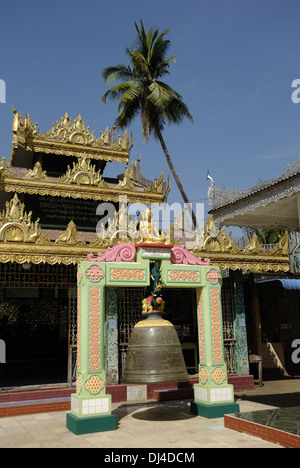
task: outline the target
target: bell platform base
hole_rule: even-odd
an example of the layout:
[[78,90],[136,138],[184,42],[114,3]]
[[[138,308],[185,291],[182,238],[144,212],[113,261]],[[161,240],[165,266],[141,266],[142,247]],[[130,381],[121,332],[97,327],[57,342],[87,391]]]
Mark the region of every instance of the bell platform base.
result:
[[117,420],[115,415],[108,415],[89,417],[80,418],[75,415],[71,413],[67,413],[66,418],[66,425],[69,430],[75,434],[78,435],[117,430]]
[[233,402],[231,403],[225,403],[213,404],[209,405],[204,403],[192,402],[191,405],[191,413],[195,415],[201,416],[207,418],[217,418],[222,417],[226,414],[231,414],[236,413],[240,411],[239,405]]

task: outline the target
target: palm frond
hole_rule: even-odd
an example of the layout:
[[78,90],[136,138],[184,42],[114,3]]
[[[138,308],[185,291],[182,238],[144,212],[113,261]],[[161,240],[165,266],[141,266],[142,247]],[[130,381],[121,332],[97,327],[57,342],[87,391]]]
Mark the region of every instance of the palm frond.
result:
[[102,72],[102,76],[106,82],[107,83],[109,84],[116,81],[120,80],[124,81],[125,80],[132,79],[133,75],[133,73],[130,66],[122,65],[118,65],[116,66],[112,66],[105,68]]
[[189,111],[188,107],[186,105],[182,100],[180,95],[174,90],[170,87],[164,83],[160,82],[156,82],[151,84],[150,89],[151,93],[148,98],[156,108],[160,110],[161,117],[167,118],[168,122],[177,124],[181,122],[184,117],[188,117],[193,122],[193,118]]
[[143,54],[136,50],[130,52],[130,54],[133,68],[134,72],[134,76],[138,79],[145,79],[145,78],[150,81],[152,80],[151,72],[150,71],[149,64]]
[[[154,30],[151,28],[147,34],[141,20],[141,25],[140,30],[136,22],[135,25],[138,35],[138,39],[135,50],[139,52],[145,59],[149,65],[149,68],[153,70],[157,69],[161,63],[165,62],[165,56],[167,51],[170,46],[170,41],[164,37],[169,33],[169,28],[164,30],[160,35],[158,29]],[[157,77],[162,75],[156,75]],[[174,57],[172,56],[172,61]]]
[[136,81],[133,81],[129,87],[124,91],[119,101],[118,107],[118,111],[121,111],[120,110],[124,104],[125,103],[132,101],[136,101],[141,100],[141,98],[143,94],[143,87],[140,82]]
[[127,128],[134,118],[140,113],[141,109],[141,103],[140,99],[132,99],[127,101],[122,104],[122,108],[117,118],[116,119],[115,124],[118,128],[122,129]]
[[164,59],[166,54],[170,47],[171,43],[169,39],[165,39],[165,35],[168,34],[169,30],[170,29],[166,29],[158,36],[156,42],[152,46],[151,54],[153,61],[158,62],[162,61],[162,59]]
[[185,103],[181,100],[176,98],[177,97],[173,97],[173,99],[168,102],[164,110],[165,110],[165,114],[168,119],[169,123],[180,124],[186,116],[192,122],[194,122],[194,119]]
[[128,82],[123,82],[118,84],[107,91],[106,92],[103,96],[101,100],[105,103],[107,102],[107,98],[113,100],[117,99],[134,84],[134,81],[126,81]]
[[173,96],[174,96],[179,99],[182,99],[182,96],[171,87],[165,83],[159,80],[156,80],[157,85],[158,85],[163,88],[167,91]]

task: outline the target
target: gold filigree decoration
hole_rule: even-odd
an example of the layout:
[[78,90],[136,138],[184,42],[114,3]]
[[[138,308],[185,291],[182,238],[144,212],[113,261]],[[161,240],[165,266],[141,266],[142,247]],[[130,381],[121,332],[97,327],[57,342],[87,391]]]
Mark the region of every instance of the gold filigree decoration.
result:
[[31,219],[32,215],[32,212],[25,212],[25,206],[20,201],[16,194],[11,200],[6,202],[6,207],[0,215],[0,242],[12,242],[35,243],[47,243],[47,241],[41,234],[41,230],[39,224],[39,218],[33,223]]
[[269,251],[269,255],[289,255],[289,232],[287,231],[285,231],[284,235],[280,238],[279,242]]
[[37,136],[42,137],[42,135],[39,131],[37,127],[37,123],[34,124],[29,114],[26,114],[25,118],[23,118],[21,112],[13,108],[14,117],[12,126],[12,130],[14,135],[14,139],[13,142],[17,143],[21,139],[24,143],[27,137],[33,138]]
[[260,244],[258,237],[256,233],[254,233],[251,239],[251,240],[247,245],[244,250],[244,253],[261,254],[266,254],[266,253],[262,244]]
[[43,134],[38,130],[37,125],[33,123],[29,114],[23,119],[22,114],[13,108],[14,117],[12,129],[14,134],[17,138],[16,143],[21,137],[24,141],[28,138],[34,138],[40,140],[45,140],[51,142],[72,143],[72,144],[97,147],[108,147],[115,148],[122,151],[130,151],[133,145],[132,134],[129,140],[127,130],[125,130],[124,134],[116,139],[115,134],[115,126],[110,131],[108,127],[104,133],[100,132],[100,137],[96,139],[94,131],[90,132],[90,127],[86,125],[80,114],[73,121],[67,113],[55,124],[53,122],[51,130]]
[[84,157],[79,158],[77,163],[73,162],[73,168],[68,167],[66,174],[58,179],[58,183],[68,183],[82,185],[86,185],[102,187],[108,187],[107,183],[102,179],[100,171],[96,171],[95,166],[96,165],[92,165],[90,160]]
[[279,242],[270,249],[266,251],[263,245],[259,241],[259,239],[256,233],[254,233],[250,241],[247,245],[243,252],[246,254],[256,254],[272,256],[276,256],[283,255],[285,256],[289,254],[289,235],[288,231],[285,231],[285,234],[280,238]]
[[25,179],[33,179],[40,180],[47,179],[46,171],[43,171],[40,162],[37,162],[32,170],[29,170],[27,176],[26,174]]
[[70,245],[81,245],[85,244],[85,242],[82,237],[82,236],[77,230],[75,223],[71,221],[68,226],[66,230],[66,231],[61,233],[59,238],[55,241],[55,244]]
[[[170,189],[170,183],[168,179],[167,184],[164,183],[164,172],[162,172],[158,180],[156,177],[153,184],[148,187],[144,187],[144,194],[159,194],[166,197]],[[126,169],[117,187],[117,188],[122,189],[134,190],[135,175],[135,171],[134,162],[132,161],[130,165]]]
[[14,117],[12,126],[13,136],[13,146],[10,161],[13,166],[17,148],[21,147],[26,150],[48,154],[71,156],[79,157],[83,154],[87,157],[99,160],[121,162],[127,163],[129,158],[129,154],[133,144],[132,133],[129,138],[126,129],[124,134],[116,137],[115,132],[115,127],[107,128],[104,133],[100,131],[100,137],[96,139],[94,131],[91,133],[89,128],[80,116],[73,120],[66,114],[56,124],[52,124],[51,130],[45,133],[41,133],[37,127],[37,123],[33,123],[29,114],[23,118],[21,113],[13,108]]
[[3,177],[13,177],[13,173],[9,164],[5,159],[6,158],[2,158],[1,160],[0,158],[0,175]]
[[73,120],[66,114],[62,117],[61,117],[60,121],[56,121],[56,126],[53,122],[51,130],[42,135],[42,139],[58,141],[63,142],[69,142],[77,144],[86,145],[92,145],[96,144],[96,140],[94,130],[91,134],[89,127],[86,127],[85,123],[82,118],[80,114]]
[[121,203],[119,212],[118,210],[113,217],[108,219],[106,225],[100,222],[97,231],[97,239],[90,243],[91,247],[98,247],[110,245],[112,246],[117,244],[118,241],[135,243],[136,241],[134,235],[136,231],[133,231],[132,224],[130,220],[131,216],[127,211],[127,207],[125,203]]
[[123,177],[119,182],[117,186],[117,189],[127,189],[132,190],[134,187],[134,168],[133,161],[132,161],[129,167],[127,167],[124,173]]
[[154,192],[162,194],[164,193],[164,170],[159,178],[160,179],[155,178],[155,181],[152,186],[148,187],[145,191],[148,192]]
[[217,252],[223,252],[238,253],[242,252],[242,249],[234,243],[231,237],[231,232],[227,235],[225,231],[226,228],[224,226],[219,232],[215,227],[213,219],[213,214],[206,220],[206,226],[196,233],[195,240],[188,244],[188,248],[196,251]]
[[[59,183],[53,183],[53,181],[44,180],[46,181],[26,179],[26,184],[24,179],[14,177],[0,179],[0,190],[7,192],[27,193],[31,195],[37,194],[43,196],[47,196],[89,200],[94,200],[106,202],[119,202],[120,198],[120,188],[117,189],[118,186],[101,187],[95,187],[94,190],[88,190],[89,186],[73,184]],[[155,193],[146,192],[139,190],[133,189],[126,192],[128,203],[142,203],[146,205],[152,204],[161,204],[164,200],[163,195]]]
[[195,240],[187,244],[188,249],[201,252],[216,253],[245,254],[249,255],[276,256],[282,255],[284,256],[288,255],[288,232],[286,231],[284,235],[274,247],[268,251],[266,251],[264,245],[259,242],[259,238],[255,232],[243,251],[243,249],[235,243],[231,237],[232,233],[226,234],[225,230],[225,226],[218,230],[216,229],[212,214],[206,221],[205,227],[195,233]]

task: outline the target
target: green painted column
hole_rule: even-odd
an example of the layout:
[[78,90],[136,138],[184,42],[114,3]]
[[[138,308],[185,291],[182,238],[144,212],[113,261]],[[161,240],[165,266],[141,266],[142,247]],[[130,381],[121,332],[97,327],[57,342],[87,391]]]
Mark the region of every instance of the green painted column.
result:
[[239,412],[239,406],[234,401],[234,393],[233,386],[228,384],[227,373],[227,368],[224,357],[224,349],[222,319],[221,300],[220,287],[221,289],[221,275],[219,269],[214,268],[210,269],[206,269],[205,279],[203,282],[203,287],[197,290],[197,301],[199,344],[199,384],[194,385],[194,391],[195,399],[191,406],[192,413],[209,418],[221,417],[225,414]]
[[76,393],[71,396],[71,413],[67,414],[67,427],[76,434],[98,432],[116,429],[116,417],[111,414],[111,395],[106,394],[105,345],[105,335],[104,331],[105,319],[105,264],[92,264],[84,261],[78,268],[78,353]]

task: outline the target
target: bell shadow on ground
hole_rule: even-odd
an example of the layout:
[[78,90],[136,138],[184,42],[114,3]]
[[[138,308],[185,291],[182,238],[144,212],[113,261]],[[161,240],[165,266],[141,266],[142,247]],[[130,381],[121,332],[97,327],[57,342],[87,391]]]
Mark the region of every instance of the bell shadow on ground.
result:
[[131,414],[132,418],[140,420],[157,421],[174,421],[190,419],[197,417],[196,415],[191,414],[190,401],[184,401],[169,402],[167,403],[157,402],[134,404],[130,404],[122,405],[112,412],[117,418],[119,420],[128,415]]

